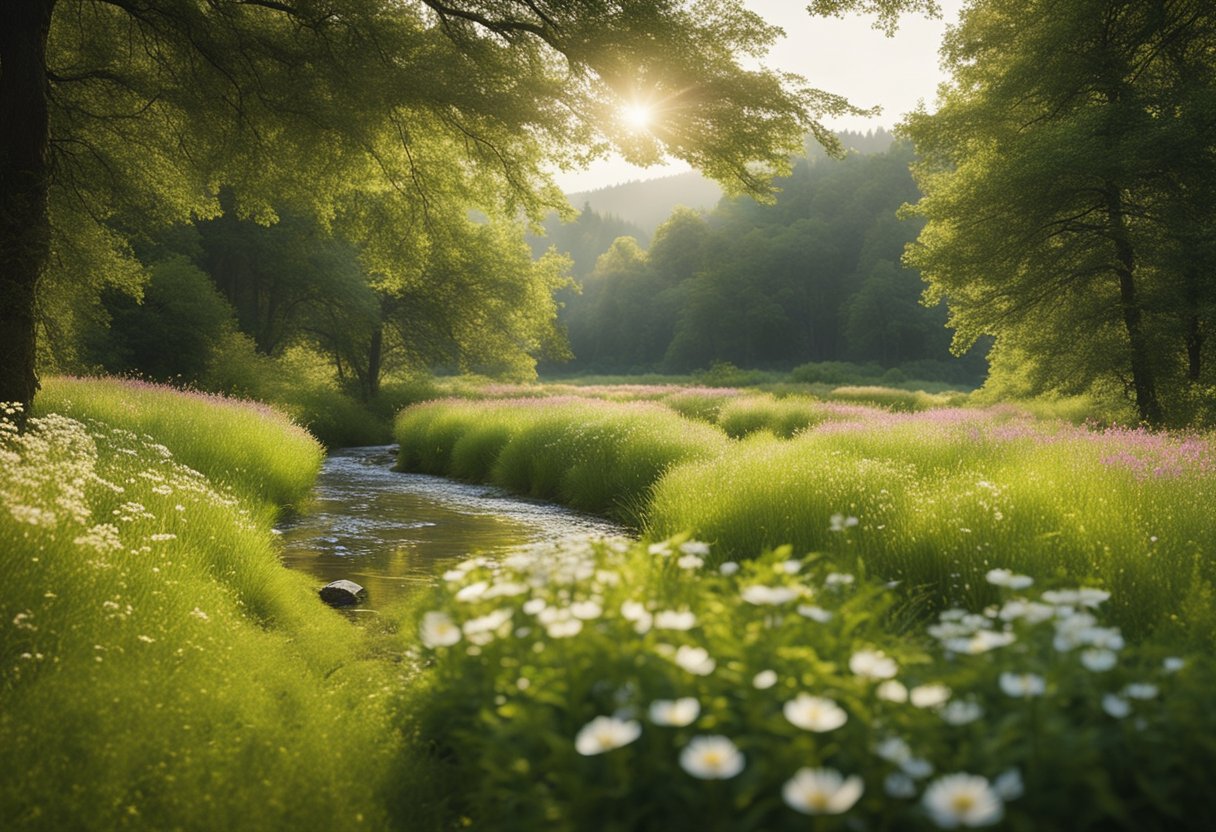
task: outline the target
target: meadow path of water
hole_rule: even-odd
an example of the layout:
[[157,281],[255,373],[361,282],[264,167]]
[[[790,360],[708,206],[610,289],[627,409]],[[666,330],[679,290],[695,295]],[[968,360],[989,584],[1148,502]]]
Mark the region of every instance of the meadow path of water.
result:
[[314,576],[319,585],[343,578],[355,581],[368,590],[362,609],[378,608],[435,579],[441,566],[475,553],[495,553],[528,543],[589,534],[624,534],[628,531],[609,522],[548,503],[517,498],[495,487],[461,483],[439,477],[393,471],[396,450],[392,445],[335,450],[328,455],[313,491],[312,499],[278,524],[285,564]]

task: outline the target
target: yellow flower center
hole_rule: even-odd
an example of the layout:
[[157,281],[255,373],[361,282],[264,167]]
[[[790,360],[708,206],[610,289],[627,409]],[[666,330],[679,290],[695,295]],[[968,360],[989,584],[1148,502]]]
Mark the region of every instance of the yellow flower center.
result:
[[702,760],[707,767],[714,769],[720,768],[725,761],[725,757],[720,751],[714,750],[706,751]]
[[952,797],[950,804],[952,809],[958,814],[965,814],[975,807],[976,801],[973,795],[965,793],[961,793]]

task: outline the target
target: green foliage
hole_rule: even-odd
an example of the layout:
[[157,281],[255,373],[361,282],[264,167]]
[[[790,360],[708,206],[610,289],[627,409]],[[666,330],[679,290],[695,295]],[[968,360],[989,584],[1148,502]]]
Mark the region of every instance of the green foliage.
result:
[[[429,665],[420,688],[401,703],[407,729],[431,750],[431,776],[420,789],[401,783],[403,804],[437,795],[447,817],[505,830],[674,829],[791,830],[852,824],[875,828],[927,829],[960,825],[948,807],[932,813],[928,792],[956,772],[978,775],[989,807],[985,822],[1013,829],[1104,829],[1117,822],[1136,828],[1204,829],[1214,799],[1206,781],[1216,754],[1210,739],[1216,720],[1206,703],[1215,674],[1209,653],[1169,656],[1159,644],[1123,649],[1118,631],[1099,626],[1103,593],[1090,589],[1041,593],[990,589],[1008,602],[989,615],[958,609],[945,614],[929,631],[892,632],[900,617],[891,591],[866,576],[839,572],[831,559],[783,548],[756,557],[730,576],[701,567],[707,547],[682,536],[649,546],[618,541],[542,546],[494,562],[475,557],[448,571],[420,622],[421,656]],[[861,789],[834,807],[786,792],[798,771],[822,766],[861,780]],[[699,737],[726,738],[716,760],[694,750]]]
[[[359,631],[320,604],[310,581],[281,567],[264,504],[235,494],[297,499],[296,488],[314,475],[319,454],[311,439],[270,411],[140,385],[54,380],[39,406],[68,405],[78,420],[51,413],[32,420],[26,434],[14,435],[8,422],[0,422],[0,565],[7,581],[0,608],[6,626],[0,630],[0,802],[8,829],[276,830],[287,827],[382,828],[386,820],[379,791],[394,744],[384,692],[394,675],[385,664],[361,662]],[[192,467],[185,467],[159,440],[179,448]]]
[[799,432],[824,420],[827,416],[818,402],[812,399],[796,397],[777,398],[766,395],[762,396],[737,397],[724,404],[718,412],[717,423],[730,436],[737,439],[762,430],[782,438],[789,438]]
[[947,302],[957,350],[966,349],[982,335],[995,335],[1005,374],[1019,374],[1035,393],[1134,398],[1139,421],[1184,425],[1194,414],[1185,404],[1193,388],[1211,385],[1211,285],[1199,277],[1211,263],[1213,202],[1209,185],[1216,178],[1209,118],[1215,85],[1216,8],[1196,0],[1162,4],[1101,0],[1067,3],[986,0],[970,5],[942,48],[943,64],[954,75],[935,114],[913,113],[902,129],[915,143],[920,160],[913,167],[924,196],[911,211],[928,222],[904,260],[926,276],[926,303]]
[[99,326],[92,332],[90,349],[81,359],[87,364],[97,363],[111,373],[137,373],[155,380],[192,384],[200,381],[206,369],[215,359],[215,352],[229,339],[233,324],[231,309],[204,273],[182,256],[154,263],[150,268],[150,277],[141,299],[137,300],[125,294],[115,293],[107,297],[108,323],[103,331]]

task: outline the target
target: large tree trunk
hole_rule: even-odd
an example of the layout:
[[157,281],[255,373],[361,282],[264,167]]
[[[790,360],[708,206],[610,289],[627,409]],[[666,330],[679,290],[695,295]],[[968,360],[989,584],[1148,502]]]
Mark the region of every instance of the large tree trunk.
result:
[[1107,185],[1105,194],[1111,239],[1115,247],[1116,261],[1115,270],[1119,281],[1120,301],[1125,329],[1129,340],[1132,383],[1139,417],[1142,422],[1152,427],[1160,427],[1165,421],[1158,398],[1149,345],[1143,330],[1141,308],[1135,281],[1135,255],[1128,231],[1121,195],[1115,185]]
[[0,3],[0,402],[21,402],[27,415],[39,385],[35,369],[36,341],[36,290],[50,251],[50,225],[48,211],[49,167],[49,120],[46,51],[54,0],[21,0]]

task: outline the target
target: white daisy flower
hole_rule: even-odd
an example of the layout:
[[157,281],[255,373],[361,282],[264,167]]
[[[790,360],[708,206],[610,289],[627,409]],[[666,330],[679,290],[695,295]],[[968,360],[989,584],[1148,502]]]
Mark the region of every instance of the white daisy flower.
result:
[[1082,665],[1092,672],[1104,672],[1113,668],[1117,662],[1117,655],[1113,650],[1094,648],[1081,651],[1080,660]]
[[696,617],[694,613],[688,610],[668,610],[655,612],[653,619],[653,626],[657,629],[667,630],[686,631],[696,626]]
[[829,699],[802,693],[792,700],[786,702],[783,707],[783,713],[790,723],[805,730],[821,733],[835,730],[846,723],[849,715],[836,703]]
[[729,738],[719,735],[695,736],[680,753],[679,760],[681,767],[688,773],[700,779],[711,780],[732,778],[744,770],[745,758]]
[[908,701],[909,692],[901,682],[891,679],[883,682],[878,685],[875,690],[875,694],[879,699],[895,703],[904,703]]
[[578,753],[585,756],[600,754],[633,743],[641,734],[641,724],[635,720],[624,720],[611,716],[598,716],[578,731],[575,741],[575,748]]
[[945,705],[939,712],[942,719],[950,725],[957,726],[968,724],[982,718],[984,712],[982,707],[977,702],[960,700],[953,700]]
[[988,583],[998,586],[1018,590],[1027,588],[1033,584],[1033,580],[1030,576],[1014,574],[1010,569],[999,568],[988,571],[985,576]]
[[864,783],[860,777],[853,775],[846,778],[838,771],[828,768],[802,768],[783,786],[782,794],[786,804],[795,810],[808,815],[841,814],[852,808],[864,792]]
[[890,679],[896,675],[898,667],[894,660],[888,657],[880,651],[864,650],[853,654],[849,662],[850,670],[856,675],[871,679]]
[[716,663],[704,648],[682,645],[676,651],[674,658],[675,663],[683,669],[695,675],[709,675],[716,668]]
[[719,567],[719,572],[724,576],[731,576],[735,574],[739,571],[740,567],[738,562],[728,561],[723,563]]
[[1108,715],[1116,719],[1122,719],[1128,716],[1131,712],[1131,706],[1127,699],[1111,693],[1106,693],[1102,699],[1102,708]]
[[1003,802],[984,777],[965,773],[957,773],[938,778],[926,790],[921,801],[932,819],[940,828],[952,829],[960,827],[978,827],[991,825],[1000,821],[1004,814]]
[[946,703],[952,697],[950,688],[942,684],[935,683],[914,687],[909,692],[909,701],[917,708],[936,708]]
[[770,669],[761,671],[755,675],[752,681],[753,687],[760,690],[768,689],[774,686],[778,680],[778,674],[774,671]]
[[797,588],[785,586],[772,587],[763,585],[752,585],[743,588],[740,593],[743,600],[754,605],[781,605],[797,599],[801,594]]
[[1002,672],[999,682],[1003,692],[1012,697],[1019,698],[1029,698],[1044,695],[1046,688],[1046,683],[1044,677],[1031,673],[1022,673]]
[[433,611],[424,614],[420,629],[420,639],[425,646],[431,649],[453,645],[461,640],[461,630],[445,612]]
[[697,719],[700,713],[700,704],[698,700],[692,697],[685,697],[674,700],[656,700],[650,705],[649,714],[651,721],[658,725],[681,727],[687,726]]

